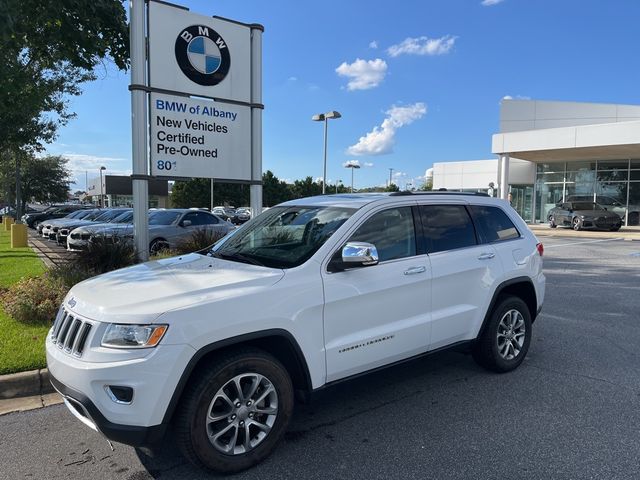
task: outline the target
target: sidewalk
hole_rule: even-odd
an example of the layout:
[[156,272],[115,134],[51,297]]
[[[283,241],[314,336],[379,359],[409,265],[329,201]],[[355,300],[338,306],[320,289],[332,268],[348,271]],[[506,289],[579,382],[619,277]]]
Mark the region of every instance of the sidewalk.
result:
[[31,410],[57,404],[62,402],[62,397],[56,393],[49,381],[48,369],[41,369],[0,376],[0,416],[9,413]]
[[558,227],[554,229],[550,228],[548,224],[527,224],[531,231],[538,237],[554,237],[577,238],[602,239],[623,239],[627,241],[640,241],[640,226],[626,227],[622,227],[618,232],[602,231],[597,231],[585,230],[575,231],[569,228]]

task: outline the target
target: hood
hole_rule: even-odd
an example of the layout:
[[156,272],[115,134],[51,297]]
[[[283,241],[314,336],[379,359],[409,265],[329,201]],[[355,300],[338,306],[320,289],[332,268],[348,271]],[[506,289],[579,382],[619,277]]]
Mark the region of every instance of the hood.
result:
[[613,211],[605,210],[575,210],[574,213],[575,214],[586,217],[593,218],[603,217],[608,218],[615,218],[619,219],[621,217]]
[[188,255],[153,261],[101,275],[75,285],[64,300],[66,305],[73,304],[71,310],[90,319],[105,322],[133,324],[153,323],[162,313],[201,303],[206,303],[247,294],[270,286],[278,282],[285,275],[283,270],[263,267],[223,260],[196,254]]
[[117,235],[124,235],[128,233],[133,231],[133,225],[125,223],[101,223],[99,224],[94,224],[83,226],[79,228],[82,232],[92,234],[97,234],[108,235],[112,234]]

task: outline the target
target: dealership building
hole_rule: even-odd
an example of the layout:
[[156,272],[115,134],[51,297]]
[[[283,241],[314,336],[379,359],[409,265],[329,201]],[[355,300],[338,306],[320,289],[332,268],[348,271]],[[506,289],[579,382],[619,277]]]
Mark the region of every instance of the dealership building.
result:
[[[89,180],[86,193],[89,201],[97,205],[108,207],[133,207],[132,180],[130,176],[102,175],[102,176]],[[148,208],[165,208],[169,206],[169,188],[167,180],[154,178],[149,180],[148,185],[149,197]]]
[[433,188],[464,191],[484,191],[505,198],[511,193],[512,205],[527,222],[546,222],[549,210],[558,203],[574,200],[588,200],[595,201],[621,215],[627,225],[640,225],[640,106],[527,100],[505,100],[500,103],[500,131],[492,137],[492,153],[496,154],[497,159],[435,163],[433,167]]

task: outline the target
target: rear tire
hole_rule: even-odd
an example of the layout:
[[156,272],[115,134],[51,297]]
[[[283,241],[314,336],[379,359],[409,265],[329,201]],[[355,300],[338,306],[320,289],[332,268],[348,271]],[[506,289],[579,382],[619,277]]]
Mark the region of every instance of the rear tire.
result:
[[549,219],[549,225],[552,229],[557,227],[557,224],[555,222],[555,218],[552,216],[550,216]]
[[518,297],[512,296],[500,297],[497,304],[493,310],[481,335],[474,344],[472,353],[475,361],[483,367],[494,372],[503,373],[513,370],[521,364],[527,354],[531,339],[532,330],[531,317],[529,310],[525,302]]
[[293,412],[294,394],[291,380],[286,369],[277,359],[258,349],[248,348],[220,356],[195,373],[184,393],[174,421],[176,443],[182,453],[190,462],[199,467],[226,474],[242,471],[259,463],[271,453],[285,432]]

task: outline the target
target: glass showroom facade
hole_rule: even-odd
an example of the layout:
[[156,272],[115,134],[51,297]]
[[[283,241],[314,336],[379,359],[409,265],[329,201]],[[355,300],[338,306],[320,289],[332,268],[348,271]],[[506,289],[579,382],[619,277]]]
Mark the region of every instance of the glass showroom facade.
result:
[[[548,213],[557,203],[575,200],[583,200],[596,201],[606,208],[615,212],[623,218],[623,225],[640,225],[640,160],[632,159],[604,160],[537,163],[537,169],[534,195],[525,195],[521,214],[526,221],[543,222],[548,221]],[[526,204],[531,202],[530,209]]]

